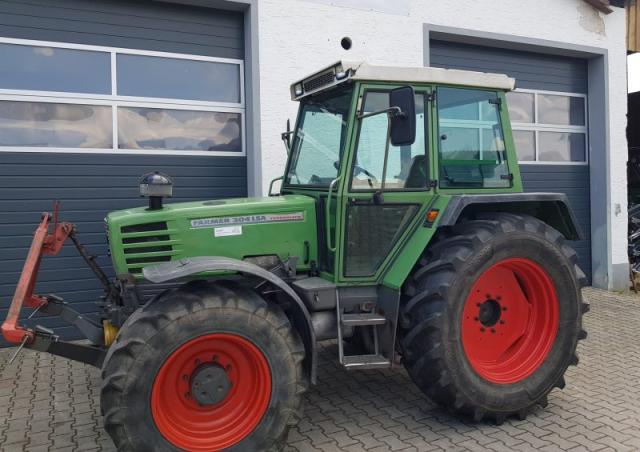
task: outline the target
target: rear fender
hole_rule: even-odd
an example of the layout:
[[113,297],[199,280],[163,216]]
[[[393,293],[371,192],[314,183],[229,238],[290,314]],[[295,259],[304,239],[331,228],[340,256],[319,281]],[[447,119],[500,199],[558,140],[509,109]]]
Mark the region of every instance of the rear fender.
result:
[[452,196],[438,223],[438,227],[454,225],[462,219],[471,218],[476,214],[482,212],[502,212],[532,215],[560,232],[567,240],[580,240],[584,238],[573,212],[569,205],[566,195],[559,193],[518,193],[513,194],[461,195]]
[[162,283],[205,272],[226,271],[248,274],[260,278],[273,284],[282,290],[291,301],[292,319],[294,326],[301,336],[305,347],[306,354],[304,362],[304,366],[311,382],[315,384],[316,380],[317,354],[315,334],[310,315],[304,303],[293,289],[283,280],[276,275],[252,263],[231,258],[214,256],[208,257],[203,256],[183,259],[145,267],[142,272],[146,279],[154,283]]

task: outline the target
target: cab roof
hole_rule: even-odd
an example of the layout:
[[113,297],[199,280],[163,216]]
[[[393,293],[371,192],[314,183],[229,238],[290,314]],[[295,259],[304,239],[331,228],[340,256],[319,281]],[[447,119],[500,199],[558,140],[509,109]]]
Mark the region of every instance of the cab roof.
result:
[[292,84],[291,89],[292,100],[299,100],[304,97],[350,80],[394,82],[405,83],[426,83],[456,85],[504,90],[506,91],[513,90],[515,86],[515,79],[502,74],[496,74],[463,70],[423,67],[378,66],[359,61],[340,61]]

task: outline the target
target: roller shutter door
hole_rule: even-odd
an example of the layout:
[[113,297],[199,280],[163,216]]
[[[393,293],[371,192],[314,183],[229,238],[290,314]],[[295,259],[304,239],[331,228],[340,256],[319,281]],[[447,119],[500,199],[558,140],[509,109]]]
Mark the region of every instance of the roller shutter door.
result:
[[[52,199],[61,201],[61,218],[77,224],[79,237],[111,276],[103,219],[108,211],[143,205],[138,193],[139,175],[156,169],[174,177],[174,202],[247,195],[246,159],[243,124],[244,104],[242,97],[244,44],[243,13],[150,1],[0,0],[0,53],[4,64],[0,71],[0,317],[4,318],[41,211],[51,210]],[[97,281],[70,245],[65,247],[59,256],[43,260],[37,293],[57,293],[82,313],[93,313],[102,291]],[[55,328],[65,339],[79,337],[75,329],[56,319],[38,318],[25,324]],[[211,124],[212,136],[202,137],[197,121]],[[24,120],[37,122],[38,131],[25,133]],[[32,78],[38,67],[51,72],[41,79]],[[222,82],[208,86],[204,81],[210,74]],[[8,58],[21,63],[14,70],[7,63]],[[193,83],[179,83],[188,71]],[[62,93],[52,97],[50,91]]]

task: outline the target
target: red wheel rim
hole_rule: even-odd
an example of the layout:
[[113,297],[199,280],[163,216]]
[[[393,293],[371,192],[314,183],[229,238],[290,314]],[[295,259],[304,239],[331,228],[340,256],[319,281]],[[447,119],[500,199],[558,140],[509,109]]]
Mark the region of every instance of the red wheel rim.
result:
[[[271,375],[268,363],[264,355],[253,343],[237,335],[222,333],[215,333],[202,336],[185,343],[172,353],[162,366],[154,381],[151,397],[152,416],[158,429],[165,439],[180,449],[192,451],[208,451],[224,449],[238,443],[254,430],[267,410],[271,394]],[[191,394],[191,380],[195,371],[205,365],[222,367],[231,386],[224,399],[214,405],[200,405]]]
[[526,379],[538,369],[550,353],[556,338],[559,322],[559,312],[557,294],[552,280],[540,265],[528,259],[520,258],[511,258],[499,262],[482,273],[473,286],[465,302],[462,320],[462,342],[467,359],[477,374],[490,382],[497,384],[512,384]]

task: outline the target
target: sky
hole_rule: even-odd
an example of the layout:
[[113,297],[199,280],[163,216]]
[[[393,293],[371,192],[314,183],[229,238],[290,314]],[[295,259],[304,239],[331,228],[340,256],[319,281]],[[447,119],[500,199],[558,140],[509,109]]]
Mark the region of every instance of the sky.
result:
[[628,57],[628,79],[629,93],[633,92],[640,91],[640,53],[636,53]]

